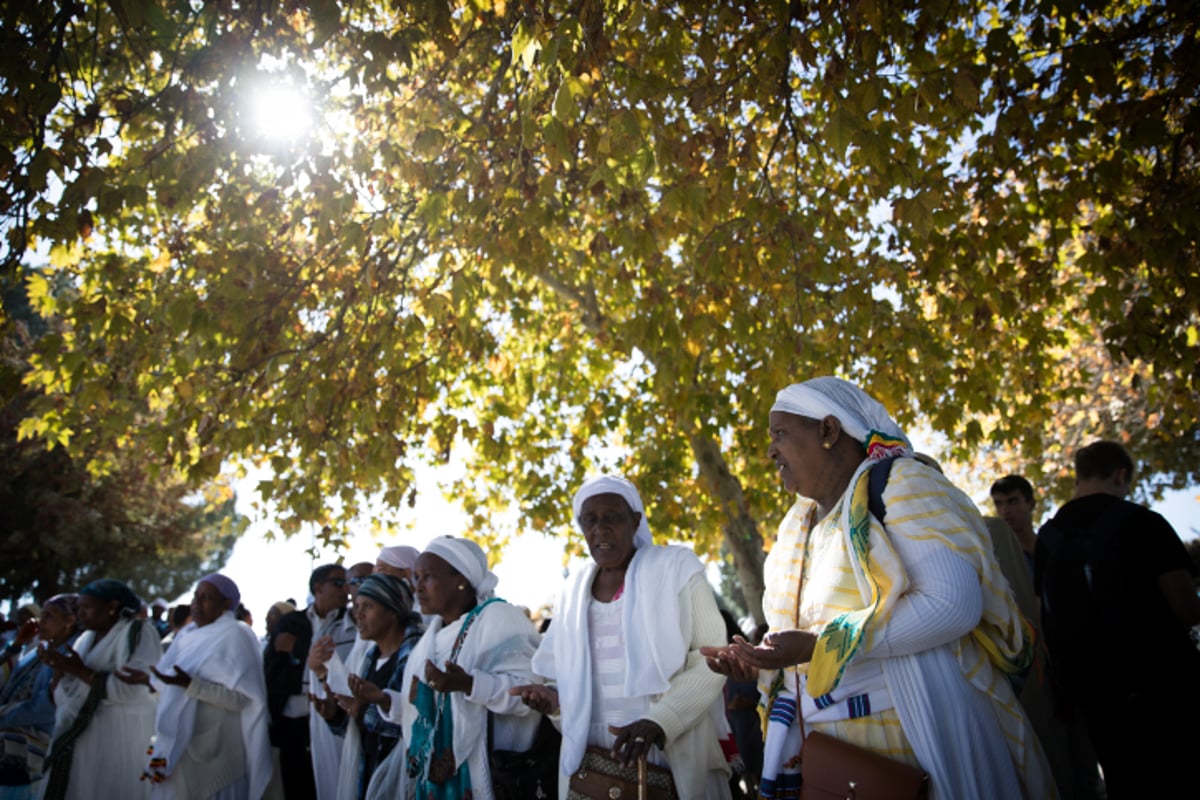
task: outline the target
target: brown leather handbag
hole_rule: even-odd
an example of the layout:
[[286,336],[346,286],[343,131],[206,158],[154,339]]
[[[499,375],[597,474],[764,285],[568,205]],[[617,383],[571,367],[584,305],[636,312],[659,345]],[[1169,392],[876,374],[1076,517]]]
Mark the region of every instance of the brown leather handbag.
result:
[[570,776],[567,798],[571,800],[679,800],[670,769],[646,763],[644,759],[635,767],[629,767],[611,759],[608,749],[596,746],[588,746],[579,768]]
[[929,793],[929,776],[924,770],[818,732],[807,733],[801,753],[801,800],[817,800],[853,798],[857,800],[925,800]]

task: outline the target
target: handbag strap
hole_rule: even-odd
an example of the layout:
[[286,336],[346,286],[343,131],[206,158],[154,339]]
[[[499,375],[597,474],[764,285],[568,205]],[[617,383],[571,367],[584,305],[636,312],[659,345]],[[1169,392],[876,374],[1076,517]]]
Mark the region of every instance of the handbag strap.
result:
[[450,655],[448,661],[455,662],[464,643],[468,631],[474,620],[484,608],[493,603],[505,601],[494,597],[478,605],[469,612],[456,638]]

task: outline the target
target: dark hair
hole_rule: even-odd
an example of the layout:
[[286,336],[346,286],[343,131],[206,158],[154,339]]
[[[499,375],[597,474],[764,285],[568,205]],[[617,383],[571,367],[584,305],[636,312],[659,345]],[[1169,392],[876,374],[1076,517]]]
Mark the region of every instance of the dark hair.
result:
[[1128,452],[1120,443],[1109,440],[1101,440],[1092,443],[1078,450],[1075,455],[1075,463],[1076,479],[1110,479],[1119,469],[1125,469],[1131,481],[1134,473],[1134,463]]
[[251,614],[244,604],[239,603],[235,611],[235,617],[241,621],[247,621],[251,618]]
[[332,563],[322,565],[313,570],[310,577],[309,586],[310,592],[314,593],[317,585],[327,580],[332,572],[339,569],[344,571],[346,569],[340,564]]
[[1019,492],[1024,496],[1026,500],[1032,503],[1034,499],[1034,491],[1032,486],[1028,480],[1022,476],[1018,475],[1008,475],[995,481],[992,485],[989,492],[991,496],[998,494],[1007,494]]
[[172,609],[171,614],[171,625],[177,628],[185,625],[190,614],[190,604],[179,604]]

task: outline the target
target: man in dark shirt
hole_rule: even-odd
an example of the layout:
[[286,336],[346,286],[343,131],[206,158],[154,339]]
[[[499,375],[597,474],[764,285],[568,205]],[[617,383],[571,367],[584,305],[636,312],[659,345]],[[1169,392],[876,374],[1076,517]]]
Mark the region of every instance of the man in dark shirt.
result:
[[1083,717],[1102,767],[1110,800],[1127,797],[1186,796],[1197,790],[1192,761],[1200,747],[1200,655],[1189,636],[1190,627],[1200,623],[1200,600],[1194,588],[1194,566],[1177,534],[1160,514],[1125,500],[1135,469],[1130,455],[1115,441],[1099,441],[1082,448],[1075,456],[1076,484],[1074,496],[1037,534],[1034,578],[1051,658],[1062,693]]
[[307,608],[282,616],[267,647],[264,661],[272,744],[279,747],[282,778],[286,800],[329,800],[336,797],[342,738],[333,734],[320,716],[310,713],[309,696],[311,689],[307,658],[314,642],[327,636],[343,658],[354,641],[355,629],[346,604],[349,590],[348,572],[341,564],[320,565],[310,574],[309,585],[312,602]]

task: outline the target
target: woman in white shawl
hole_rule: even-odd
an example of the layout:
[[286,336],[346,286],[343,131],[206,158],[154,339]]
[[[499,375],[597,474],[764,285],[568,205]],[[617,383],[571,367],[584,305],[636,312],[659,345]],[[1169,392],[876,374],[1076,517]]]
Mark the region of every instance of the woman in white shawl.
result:
[[271,779],[272,761],[268,740],[265,680],[258,640],[250,627],[236,620],[234,613],[240,598],[235,582],[216,572],[199,580],[191,604],[192,622],[180,631],[171,647],[159,663],[151,668],[153,677],[143,671],[125,670],[121,677],[133,684],[152,683],[160,695],[155,723],[156,737],[143,775],[153,786],[152,798],[242,800],[260,800]]
[[533,709],[560,716],[561,733],[559,795],[567,797],[570,775],[579,769],[589,745],[604,748],[612,759],[629,766],[641,758],[670,769],[677,792],[683,800],[730,798],[730,760],[721,742],[732,740],[724,710],[724,679],[707,669],[700,647],[725,643],[727,631],[698,557],[684,546],[653,546],[641,498],[633,484],[622,477],[604,475],[586,481],[573,498],[574,517],[586,540],[593,562],[575,574],[562,593],[553,620],[533,660],[533,669],[558,686],[523,686],[515,690]]
[[[880,403],[845,380],[823,376],[780,390],[770,413],[768,455],[776,464],[785,488],[800,496],[785,517],[766,563],[764,611],[771,630],[757,647],[743,641],[706,651],[711,668],[738,679],[756,678],[770,709],[760,791],[763,798],[793,797],[799,783],[797,761],[805,732],[816,731],[916,766],[929,774],[933,798],[1041,798],[1056,794],[1044,756],[1006,676],[1027,666],[1031,653],[1027,626],[1000,571],[982,517],[969,499],[938,471],[915,460],[908,440]],[[891,458],[881,509],[872,503],[872,467]]]
[[391,691],[389,719],[402,715],[410,795],[426,800],[472,797],[476,800],[490,800],[494,797],[488,760],[489,711],[493,715],[494,749],[525,751],[531,746],[541,718],[507,690],[534,680],[529,663],[540,639],[531,621],[522,611],[492,595],[497,582],[480,547],[470,540],[443,535],[432,540],[417,560],[414,570],[417,597],[423,614],[429,615],[428,628],[407,661],[401,692]]
[[49,770],[44,797],[50,800],[88,800],[99,797],[146,798],[150,787],[139,781],[146,747],[153,733],[155,702],[147,686],[131,686],[117,678],[119,669],[146,669],[163,654],[158,633],[150,622],[136,618],[142,602],[124,582],[102,578],[83,587],[78,594],[78,619],[84,630],[71,651],[41,650],[41,657],[55,671],[57,682],[54,691],[56,709],[55,732],[49,758]]

